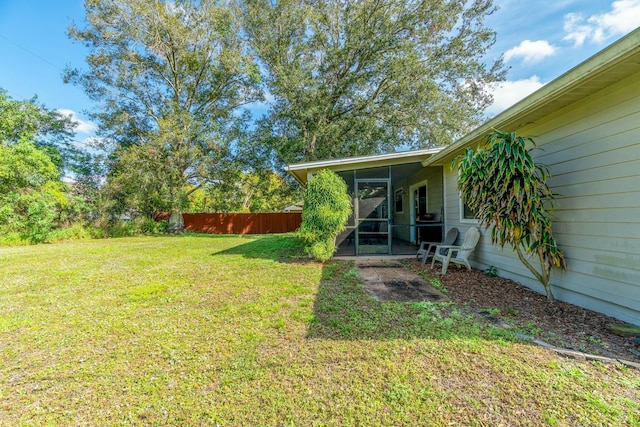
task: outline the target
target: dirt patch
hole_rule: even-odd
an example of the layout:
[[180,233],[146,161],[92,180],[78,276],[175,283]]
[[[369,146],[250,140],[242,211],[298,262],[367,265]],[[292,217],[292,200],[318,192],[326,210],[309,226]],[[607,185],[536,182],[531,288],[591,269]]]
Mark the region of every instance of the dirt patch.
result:
[[489,276],[482,271],[450,268],[444,276],[436,274],[441,269],[431,270],[428,265],[422,266],[419,262],[408,260],[406,265],[415,271],[426,270],[429,277],[437,277],[447,290],[447,297],[461,306],[466,306],[493,318],[506,323],[532,336],[555,346],[588,353],[640,362],[640,358],[634,354],[635,346],[634,338],[618,336],[606,328],[606,324],[623,324],[614,318],[563,302],[548,303],[545,296],[537,293],[509,279]]
[[385,285],[393,287],[407,288],[410,287],[419,287],[424,285],[426,283],[423,281],[414,280],[412,281],[397,281],[385,282]]
[[388,298],[394,300],[406,302],[412,302],[429,301],[436,302],[446,300],[446,297],[427,283],[423,281],[414,280],[412,281],[397,281],[383,282],[387,290]]

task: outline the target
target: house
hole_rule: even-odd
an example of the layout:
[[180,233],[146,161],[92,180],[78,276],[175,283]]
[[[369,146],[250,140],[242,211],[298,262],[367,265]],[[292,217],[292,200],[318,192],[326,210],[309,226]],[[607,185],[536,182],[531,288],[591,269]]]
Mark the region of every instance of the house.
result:
[[[361,255],[370,252],[402,253],[421,240],[437,237],[437,233],[455,226],[462,233],[478,222],[465,209],[456,188],[458,173],[450,167],[452,159],[469,147],[473,148],[486,139],[486,135],[494,128],[533,137],[539,149],[534,151],[536,161],[547,166],[552,175],[548,183],[555,194],[553,227],[554,235],[567,260],[567,271],[553,271],[551,281],[556,298],[636,324],[640,324],[640,30],[639,28],[527,97],[446,148],[293,165],[287,169],[302,183],[317,169],[325,167],[335,170],[345,178],[354,196],[354,216],[350,220],[351,234],[341,242],[341,250],[352,242],[354,254]],[[539,292],[545,291],[521,263],[510,247],[501,248],[491,244],[490,231],[482,230],[483,236],[472,257],[473,267],[481,269],[494,266],[502,276],[511,278]],[[386,182],[386,200],[371,187],[384,187]],[[385,179],[380,172],[386,167],[389,171]],[[404,242],[406,249],[393,251]],[[387,252],[381,246],[386,236]],[[378,231],[370,226],[378,222]],[[425,211],[435,216],[423,217]],[[421,155],[420,167],[415,166]],[[373,206],[377,217],[370,211]]]
[[303,210],[304,202],[300,201],[301,202],[297,202],[292,205],[288,206],[283,209],[283,212],[287,213],[296,212],[302,212]]
[[387,154],[294,164],[287,167],[287,171],[304,185],[312,175],[325,168],[332,170],[345,180],[349,193],[353,195],[353,213],[347,223],[346,231],[337,238],[339,255],[408,255],[416,252],[415,244],[422,240],[440,240],[442,235],[443,201],[443,170],[442,166],[424,167],[421,162],[440,151],[443,147]]

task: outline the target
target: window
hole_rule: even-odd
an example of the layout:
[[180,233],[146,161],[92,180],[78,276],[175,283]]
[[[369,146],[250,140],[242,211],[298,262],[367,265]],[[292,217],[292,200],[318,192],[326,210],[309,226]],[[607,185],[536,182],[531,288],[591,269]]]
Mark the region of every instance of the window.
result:
[[394,194],[395,208],[395,213],[403,213],[403,189],[397,189]]
[[465,201],[464,200],[462,196],[460,196],[460,212],[461,218],[459,219],[463,222],[477,222],[477,220],[475,212],[471,209],[469,207]]
[[466,204],[468,203],[463,202],[463,218],[466,219],[476,219],[476,217],[475,212]]
[[427,214],[427,185],[422,185],[414,190],[415,217],[418,220],[424,219],[424,215]]
[[[459,193],[460,213],[460,222],[465,223],[478,223],[476,216],[474,211],[469,208],[464,199],[463,195]],[[460,178],[459,171],[458,173],[458,181]]]

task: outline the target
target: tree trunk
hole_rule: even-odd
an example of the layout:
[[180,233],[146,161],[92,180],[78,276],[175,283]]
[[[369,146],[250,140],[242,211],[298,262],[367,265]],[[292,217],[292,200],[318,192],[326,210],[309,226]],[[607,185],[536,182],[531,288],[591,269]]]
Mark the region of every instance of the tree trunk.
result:
[[548,259],[546,259],[544,252],[539,247],[538,251],[539,259],[541,267],[542,283],[545,289],[548,302],[552,303],[556,300],[553,295],[550,282],[551,266]]
[[178,210],[172,210],[168,223],[168,227],[167,229],[168,233],[178,234],[182,234],[184,231],[184,221],[182,213]]
[[514,247],[518,256],[520,260],[525,266],[544,287],[546,294],[548,302],[552,303],[555,301],[550,284],[549,285],[550,277],[550,269],[551,267],[547,265],[545,269],[544,257],[539,257],[542,273],[538,272],[535,268],[526,258],[519,244]]

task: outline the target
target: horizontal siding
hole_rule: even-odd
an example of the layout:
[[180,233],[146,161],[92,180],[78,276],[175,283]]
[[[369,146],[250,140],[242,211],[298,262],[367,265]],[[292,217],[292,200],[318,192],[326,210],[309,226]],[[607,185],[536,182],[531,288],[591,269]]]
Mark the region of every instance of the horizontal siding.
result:
[[[537,158],[539,162],[549,167],[553,176],[560,176],[566,173],[574,173],[608,165],[615,166],[636,160],[633,156],[638,153],[637,143],[639,142],[636,134],[640,128],[636,127],[618,133],[606,139],[597,140],[588,144],[582,144],[581,147],[574,150],[567,150],[557,153],[558,158]],[[637,118],[638,123],[626,122],[625,126],[636,125],[640,124],[640,113]],[[635,145],[629,143],[636,136]]]
[[[556,205],[556,210],[554,216],[556,222],[586,223],[590,224],[611,223],[617,223],[626,230],[630,227],[637,225],[640,218],[640,208],[633,206],[613,206],[614,203],[619,203],[618,199],[613,201],[612,206],[602,205],[602,208],[594,208],[590,206],[588,209],[581,209],[573,199],[564,199]],[[557,206],[562,206],[564,201],[572,203],[571,209],[565,208],[561,210]],[[634,201],[628,201],[630,205]]]
[[630,236],[634,237],[639,236],[637,226],[629,227],[623,227],[619,224],[610,222],[594,223],[574,223],[563,221],[555,221],[553,224],[553,232],[557,235],[568,235],[588,237],[594,241],[588,248],[599,247],[599,240],[606,239],[623,239]]
[[[567,270],[553,272],[554,295],[560,299],[640,325],[640,74],[636,74],[559,111],[544,119],[516,130],[522,136],[533,136],[540,149],[534,151],[535,160],[551,169],[552,178],[548,182],[555,194],[553,218],[554,235],[567,260]],[[483,236],[472,257],[476,268],[496,267],[502,276],[513,279],[542,293],[542,287],[525,268],[511,248],[502,249],[491,244],[489,231],[482,230]],[[458,227],[461,232],[473,224],[460,223],[459,201],[456,189],[457,172],[444,169],[446,228]]]
[[[585,193],[579,196],[572,197],[562,196],[558,197],[554,203],[558,218],[563,214],[564,210],[575,209],[593,209],[595,210],[603,208],[634,208],[638,207],[640,198],[640,189],[635,191],[606,194],[599,194],[589,195]],[[633,220],[633,218],[628,219]]]
[[635,75],[574,105],[568,107],[534,129],[541,150],[535,159],[549,167],[552,177],[549,182],[557,197],[554,203],[554,234],[567,259],[567,271],[563,273],[557,294],[571,302],[586,304],[591,308],[619,317],[623,314],[623,320],[640,324],[640,108],[640,75]]
[[[577,233],[571,234],[562,233],[554,229],[557,240],[562,242],[561,247],[566,251],[582,248],[594,248],[594,241],[597,242],[597,248],[593,249],[593,253],[601,252],[613,254],[636,254],[640,253],[640,236],[627,236],[615,238],[609,237],[596,237]],[[588,256],[581,259],[585,261],[590,261],[594,258]],[[579,251],[574,251],[572,257],[578,258]]]
[[594,166],[586,170],[566,172],[566,173],[552,175],[548,182],[560,195],[566,194],[564,187],[569,185],[593,183],[605,183],[609,186],[604,192],[608,193],[612,190],[622,188],[631,190],[637,187],[637,171],[640,170],[640,158],[632,158],[637,154],[634,152],[629,152],[630,156],[623,162],[619,162],[613,167],[609,164]]

